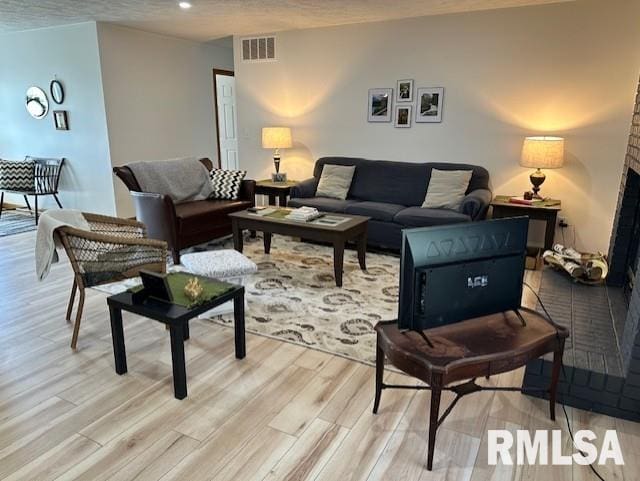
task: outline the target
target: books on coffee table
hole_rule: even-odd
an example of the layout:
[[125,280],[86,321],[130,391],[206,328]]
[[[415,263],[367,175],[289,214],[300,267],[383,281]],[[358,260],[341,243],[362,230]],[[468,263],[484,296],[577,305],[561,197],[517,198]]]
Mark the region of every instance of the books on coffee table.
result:
[[308,207],[301,207],[296,209],[292,209],[286,217],[289,220],[309,222],[322,216],[322,215],[316,208]]
[[297,222],[308,223],[323,226],[336,226],[349,220],[349,217],[342,216],[338,214],[329,214],[321,212],[314,208],[307,207],[303,207],[296,209],[292,209],[273,207],[265,207],[267,208],[247,210],[253,215],[261,217],[267,217],[275,219],[284,219]]

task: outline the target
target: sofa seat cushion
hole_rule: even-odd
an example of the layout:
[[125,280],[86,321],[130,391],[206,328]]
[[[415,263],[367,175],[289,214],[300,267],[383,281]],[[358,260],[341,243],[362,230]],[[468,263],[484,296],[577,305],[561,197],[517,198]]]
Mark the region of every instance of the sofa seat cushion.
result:
[[175,205],[176,214],[181,232],[197,232],[206,231],[211,228],[211,222],[216,222],[220,223],[220,217],[225,216],[230,213],[242,210],[252,206],[251,201],[233,200],[205,200],[188,202]]
[[344,213],[347,206],[356,203],[356,201],[350,200],[342,200],[323,197],[313,197],[309,198],[293,198],[288,201],[287,206],[289,207],[296,208],[304,206],[313,207],[322,212]]
[[365,201],[351,204],[346,207],[345,213],[357,215],[361,215],[370,217],[373,219],[381,221],[392,222],[396,214],[406,208],[406,206],[395,204],[381,202]]
[[423,227],[447,224],[459,223],[471,221],[470,216],[461,213],[453,210],[445,209],[434,209],[418,207],[410,207],[402,210],[395,215],[394,222],[405,226],[414,227]]

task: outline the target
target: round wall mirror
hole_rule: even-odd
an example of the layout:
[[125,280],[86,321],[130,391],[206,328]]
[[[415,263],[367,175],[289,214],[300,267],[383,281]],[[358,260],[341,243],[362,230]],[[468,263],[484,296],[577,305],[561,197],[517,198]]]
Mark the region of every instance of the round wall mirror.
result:
[[31,116],[37,119],[41,119],[45,117],[49,109],[49,103],[46,95],[44,91],[38,87],[31,87],[27,90],[25,107]]
[[56,104],[62,104],[65,96],[64,89],[60,81],[56,80],[52,80],[50,84],[50,91],[51,97]]

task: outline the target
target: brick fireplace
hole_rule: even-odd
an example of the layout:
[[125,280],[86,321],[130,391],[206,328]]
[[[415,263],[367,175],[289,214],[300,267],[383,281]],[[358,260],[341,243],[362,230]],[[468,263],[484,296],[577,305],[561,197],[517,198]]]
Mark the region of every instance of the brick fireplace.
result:
[[[544,275],[540,293],[555,320],[572,330],[565,353],[566,380],[562,374],[559,386],[559,401],[572,406],[640,422],[640,84],[637,93],[608,255],[610,270],[606,286],[593,287],[574,285],[552,275]],[[552,364],[549,359],[539,359],[528,364],[523,383],[523,388],[548,386]]]
[[629,392],[638,400],[635,407],[640,414],[640,271],[639,267],[640,241],[640,85],[637,95],[623,171],[622,179],[609,249],[610,275],[607,283],[612,286],[620,287],[624,290],[627,307],[623,322],[620,322],[620,349],[624,368],[627,374],[626,378]]

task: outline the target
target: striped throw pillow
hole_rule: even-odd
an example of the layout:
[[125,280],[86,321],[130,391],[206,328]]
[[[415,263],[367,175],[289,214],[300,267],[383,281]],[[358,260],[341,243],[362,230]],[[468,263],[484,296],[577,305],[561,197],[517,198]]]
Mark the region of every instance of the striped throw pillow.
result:
[[238,171],[217,169],[213,169],[210,173],[211,184],[213,191],[209,198],[214,199],[236,200],[239,198],[239,194],[242,181],[246,175],[246,171]]
[[0,189],[11,191],[33,191],[35,187],[35,163],[32,161],[10,161],[0,159]]

